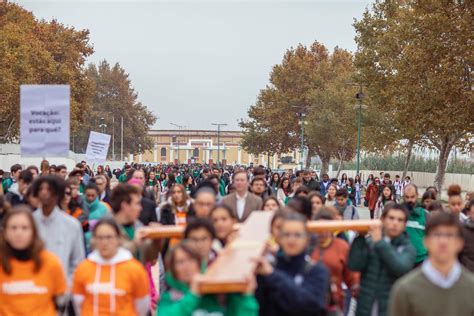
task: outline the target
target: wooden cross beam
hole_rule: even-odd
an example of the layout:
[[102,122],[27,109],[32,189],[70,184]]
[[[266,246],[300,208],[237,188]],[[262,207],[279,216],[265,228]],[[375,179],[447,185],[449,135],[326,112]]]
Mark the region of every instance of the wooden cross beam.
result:
[[367,232],[371,226],[381,222],[378,220],[322,220],[318,221],[312,221],[308,222],[307,227],[309,232],[313,233],[326,232],[346,231],[350,230],[360,232]]
[[[345,231],[350,230],[360,232],[367,232],[371,226],[380,221],[376,220],[333,220],[329,221],[311,221],[307,224],[309,232],[314,233],[329,231]],[[184,233],[185,228],[184,226],[166,225],[161,226],[147,227],[140,228],[147,232],[146,237],[151,239],[174,238],[182,238]],[[242,224],[236,224],[233,228],[238,231]],[[270,212],[254,212],[251,214],[268,213],[274,214]]]
[[247,285],[246,278],[254,272],[256,268],[256,264],[251,260],[259,257],[264,254],[267,242],[270,237],[270,226],[273,212],[253,212],[249,218],[242,224],[240,224],[238,237],[224,248],[213,263],[209,267],[205,274],[199,283],[199,292],[204,294],[207,293],[221,293],[244,292]]
[[[267,242],[270,236],[270,225],[273,212],[252,212],[251,216],[243,223],[235,227],[238,229],[238,237],[224,248],[199,282],[199,292],[203,294],[218,293],[223,293],[244,292],[246,287],[246,277],[255,271],[256,265],[251,259],[259,257],[264,253]],[[328,220],[326,221],[314,221],[308,222],[308,230],[313,233],[350,230],[361,232],[367,232],[371,226],[380,221],[376,220]],[[142,228],[147,232],[147,237],[155,239],[164,238],[183,238],[184,226],[165,226],[149,227]]]

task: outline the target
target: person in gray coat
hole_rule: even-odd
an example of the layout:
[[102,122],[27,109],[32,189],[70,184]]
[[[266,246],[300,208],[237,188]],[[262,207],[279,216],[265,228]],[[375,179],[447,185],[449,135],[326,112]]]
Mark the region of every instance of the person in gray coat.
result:
[[71,285],[72,277],[75,270],[79,263],[85,259],[85,247],[82,227],[77,219],[67,214],[58,207],[60,201],[64,198],[65,184],[64,180],[55,176],[43,176],[36,179],[33,185],[33,195],[39,199],[41,203],[41,207],[36,210],[33,215],[40,236],[45,243],[46,249],[58,256],[62,264],[68,280],[68,284]]

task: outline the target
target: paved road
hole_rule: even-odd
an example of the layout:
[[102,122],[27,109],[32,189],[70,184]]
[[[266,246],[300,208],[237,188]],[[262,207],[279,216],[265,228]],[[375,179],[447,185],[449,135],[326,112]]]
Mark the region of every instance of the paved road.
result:
[[363,219],[370,219],[370,213],[367,207],[366,207],[361,206],[357,207],[359,214],[360,218]]

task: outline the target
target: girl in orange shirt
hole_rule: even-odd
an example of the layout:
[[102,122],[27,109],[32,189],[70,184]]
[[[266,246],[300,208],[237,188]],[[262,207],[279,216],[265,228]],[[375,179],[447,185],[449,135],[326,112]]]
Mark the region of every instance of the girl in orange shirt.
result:
[[124,248],[120,247],[120,228],[112,218],[102,218],[95,226],[92,233],[92,239],[96,249],[78,267],[74,275],[72,290],[76,307],[82,316],[115,315],[146,315],[150,306],[150,291],[148,278],[146,272],[141,263],[134,259],[132,254]]
[[66,303],[65,294],[67,287],[64,271],[58,258],[44,249],[43,243],[39,237],[31,212],[26,206],[20,206],[6,214],[2,226],[0,237],[0,315],[24,315],[53,316],[57,315],[57,309],[63,311]]

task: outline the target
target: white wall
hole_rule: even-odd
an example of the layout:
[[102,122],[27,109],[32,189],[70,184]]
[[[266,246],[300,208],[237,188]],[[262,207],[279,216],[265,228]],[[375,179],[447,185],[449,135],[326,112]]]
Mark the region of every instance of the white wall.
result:
[[[444,184],[442,189],[446,190],[449,185],[454,183],[459,184],[464,191],[469,191],[474,190],[474,175],[468,174],[456,174],[446,173]],[[407,174],[417,186],[422,187],[426,187],[434,185],[435,173],[417,172],[408,172]],[[366,180],[369,174],[373,174],[377,178],[382,170],[361,170],[360,172],[364,181]],[[344,172],[350,177],[354,177],[356,174],[356,170],[342,170],[339,176],[339,179]],[[401,177],[403,173],[402,171],[384,171],[390,174],[392,181],[398,173]],[[329,176],[335,176],[338,171],[333,171]]]

